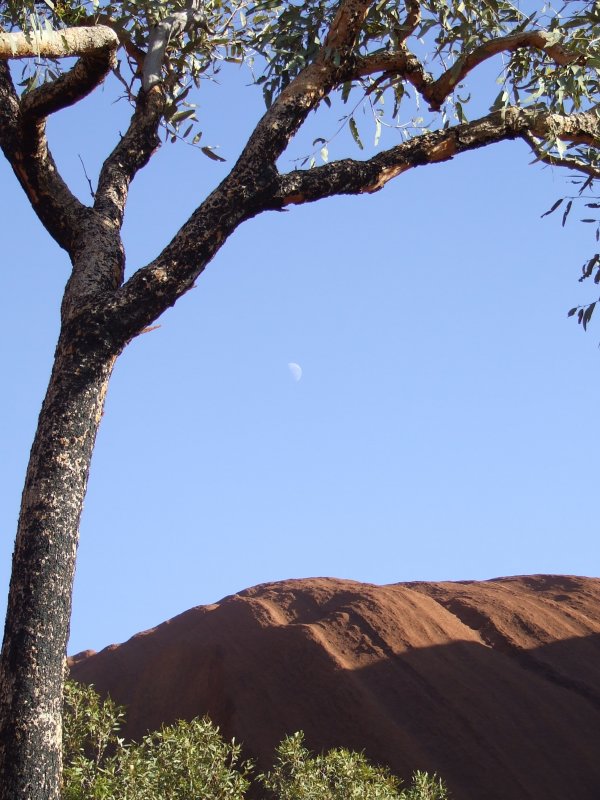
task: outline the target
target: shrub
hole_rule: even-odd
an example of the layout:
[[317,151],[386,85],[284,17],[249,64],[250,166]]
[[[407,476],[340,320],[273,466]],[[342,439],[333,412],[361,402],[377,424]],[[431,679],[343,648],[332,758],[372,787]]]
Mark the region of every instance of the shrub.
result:
[[[138,743],[127,743],[118,735],[124,719],[124,710],[110,699],[102,700],[92,687],[68,681],[65,690],[63,736],[64,771],[61,800],[243,800],[250,785],[251,764],[240,760],[241,748],[235,741],[225,742],[218,729],[208,718],[179,722],[147,735]],[[286,737],[276,750],[276,760],[272,771],[257,776],[258,784],[275,800],[445,800],[448,796],[442,781],[423,772],[416,772],[410,787],[401,790],[400,781],[386,769],[371,765],[363,754],[339,748],[320,755],[312,755],[305,747],[302,732]]]
[[63,800],[243,800],[248,786],[249,765],[240,763],[240,745],[222,740],[217,727],[207,719],[196,719],[190,722],[181,721],[145,736],[140,743],[127,744],[118,735],[124,716],[123,709],[110,700],[102,701],[93,688],[68,682],[65,693]]
[[302,733],[297,733],[284,739],[276,751],[276,761],[272,771],[259,775],[259,781],[276,800],[445,800],[448,796],[442,781],[436,777],[420,772],[415,773],[412,785],[407,789],[400,789],[400,781],[385,768],[371,765],[364,755],[341,748],[331,750],[325,754],[313,755],[305,748]]

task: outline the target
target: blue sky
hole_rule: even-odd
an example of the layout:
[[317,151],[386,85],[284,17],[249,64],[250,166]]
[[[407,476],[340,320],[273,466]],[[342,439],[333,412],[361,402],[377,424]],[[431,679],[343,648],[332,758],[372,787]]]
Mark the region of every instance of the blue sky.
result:
[[[558,216],[539,217],[568,188],[562,173],[534,165],[523,143],[507,143],[405,174],[375,196],[335,199],[252,220],[239,229],[211,263],[193,291],[160,319],[160,328],[137,339],[117,363],[99,436],[81,528],[70,653],[121,641],[194,605],[209,603],[256,583],[294,577],[326,575],[379,583],[415,580],[483,579],[503,575],[542,572],[600,575],[594,420],[600,385],[599,327],[592,323],[586,335],[565,313],[572,305],[594,298],[594,286],[577,284],[580,264],[595,251],[591,231],[574,216],[563,231]],[[1,475],[0,589],[4,599],[24,471],[57,335],[60,297],[68,272],[67,259],[36,221],[4,161],[0,165],[4,278],[1,348],[4,389],[0,395]],[[185,145],[168,145],[134,182],[124,231],[130,272],[154,256],[227,170]],[[92,176],[119,129],[125,129],[127,108],[105,90],[52,120],[50,138],[60,168],[84,200],[87,188],[79,156]],[[256,88],[206,86],[199,92],[206,143],[219,144],[230,165],[263,108]],[[336,114],[311,121],[306,139],[292,154],[307,152],[313,137],[336,129]],[[344,132],[330,148],[332,156],[359,155]],[[302,380],[295,382],[286,365],[293,360],[303,367]]]

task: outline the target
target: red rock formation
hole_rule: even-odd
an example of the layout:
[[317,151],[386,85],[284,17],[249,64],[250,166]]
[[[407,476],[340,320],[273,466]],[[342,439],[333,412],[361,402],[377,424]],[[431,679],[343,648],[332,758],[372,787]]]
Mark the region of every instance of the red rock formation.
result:
[[406,779],[416,768],[439,772],[446,780],[456,800],[599,800],[600,788],[600,579],[554,576],[529,576],[478,582],[397,584],[380,586],[330,579],[293,580],[253,587],[213,605],[194,608],[126,642],[95,654],[88,651],[71,659],[72,676],[97,687],[128,707],[128,735],[135,738],[165,723],[208,713],[228,738],[234,736],[262,766],[267,766],[277,743],[287,733],[303,729],[309,746],[315,751],[341,745],[364,752]]

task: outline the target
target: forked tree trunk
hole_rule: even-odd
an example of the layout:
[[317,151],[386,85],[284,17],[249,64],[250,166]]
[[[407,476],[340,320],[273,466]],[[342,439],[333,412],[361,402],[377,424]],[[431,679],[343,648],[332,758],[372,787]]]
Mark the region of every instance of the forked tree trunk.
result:
[[24,486],[13,564],[0,672],[0,800],[57,800],[60,793],[62,692],[79,524],[95,437],[102,414],[106,389],[117,353],[108,342],[80,321],[64,328],[58,343],[52,374],[39,419]]

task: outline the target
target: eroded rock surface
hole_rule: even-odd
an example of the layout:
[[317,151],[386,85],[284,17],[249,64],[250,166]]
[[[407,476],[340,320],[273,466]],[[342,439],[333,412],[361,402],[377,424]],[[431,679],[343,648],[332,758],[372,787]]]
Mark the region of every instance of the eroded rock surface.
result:
[[226,735],[244,743],[248,754],[267,767],[275,746],[285,734],[302,729],[314,751],[342,745],[365,753],[407,779],[416,768],[436,771],[445,778],[457,800],[599,800],[600,792],[600,579],[538,575],[478,582],[410,583],[381,586],[322,578],[264,584],[186,612],[123,643],[96,653],[87,651],[71,659],[72,677],[97,687],[128,707],[127,735],[134,738],[173,720],[209,714]]

